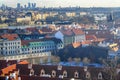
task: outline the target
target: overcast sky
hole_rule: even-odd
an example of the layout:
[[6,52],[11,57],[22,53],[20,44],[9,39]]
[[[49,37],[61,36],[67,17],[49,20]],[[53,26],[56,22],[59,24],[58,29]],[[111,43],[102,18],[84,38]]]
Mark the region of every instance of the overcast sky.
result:
[[50,7],[60,7],[58,6],[65,7],[73,6],[88,7],[120,7],[120,0],[0,0],[0,6],[3,4],[5,4],[11,7],[16,7],[17,2],[18,3],[21,3],[21,5],[27,4],[29,2],[33,2],[37,3],[37,7],[45,7],[43,6]]

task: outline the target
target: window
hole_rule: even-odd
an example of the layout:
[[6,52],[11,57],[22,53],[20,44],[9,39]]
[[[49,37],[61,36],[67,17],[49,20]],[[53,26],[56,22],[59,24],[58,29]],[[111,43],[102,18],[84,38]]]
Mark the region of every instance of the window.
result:
[[86,74],[86,78],[89,79],[90,78],[90,74],[87,70]]
[[43,76],[45,74],[45,70],[43,68],[40,73],[40,76]]
[[59,64],[57,70],[62,70],[62,66],[60,65]]
[[67,70],[63,71],[63,77],[67,77],[67,71],[65,71]]
[[79,77],[79,73],[77,71],[74,73],[74,77],[77,78]]
[[34,70],[32,68],[30,71],[30,75],[29,73],[30,76],[34,75]]
[[56,71],[54,69],[52,72],[52,76],[51,74],[52,77],[56,77]]
[[32,69],[32,64],[28,64],[28,69]]
[[4,44],[7,45],[7,43]]
[[101,71],[98,75],[98,79],[102,80],[102,74]]

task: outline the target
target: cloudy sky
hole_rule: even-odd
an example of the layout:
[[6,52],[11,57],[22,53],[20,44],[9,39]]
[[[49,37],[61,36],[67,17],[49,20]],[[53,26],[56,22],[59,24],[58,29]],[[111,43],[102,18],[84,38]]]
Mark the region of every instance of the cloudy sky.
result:
[[45,7],[43,6],[50,7],[60,7],[58,6],[65,7],[73,6],[88,7],[120,7],[120,0],[0,0],[0,6],[3,4],[5,4],[11,7],[16,7],[17,2],[18,3],[21,3],[23,5],[27,4],[29,2],[33,2],[37,3],[37,6],[40,7]]

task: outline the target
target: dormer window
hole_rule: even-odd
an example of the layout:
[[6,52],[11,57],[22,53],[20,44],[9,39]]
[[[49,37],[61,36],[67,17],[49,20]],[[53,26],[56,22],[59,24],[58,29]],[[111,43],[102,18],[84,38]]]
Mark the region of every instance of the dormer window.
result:
[[89,72],[87,70],[86,74],[86,78],[89,79],[90,79],[91,76]]
[[60,65],[59,64],[57,69],[59,70],[62,70],[62,66]]
[[63,71],[63,77],[67,77],[67,71],[65,71],[67,70]]
[[87,66],[84,66],[84,70],[85,72],[89,69],[88,68]]
[[53,70],[51,75],[54,79],[56,76],[56,72],[57,71]]
[[43,76],[45,74],[45,70],[43,68],[40,73],[40,76]]
[[28,69],[32,69],[32,64],[28,64]]
[[79,77],[79,73],[77,71],[74,73],[74,77],[77,78]]
[[34,75],[34,70],[32,68],[30,71],[30,75],[29,73],[30,76]]
[[98,79],[102,80],[102,74],[101,71],[98,75]]

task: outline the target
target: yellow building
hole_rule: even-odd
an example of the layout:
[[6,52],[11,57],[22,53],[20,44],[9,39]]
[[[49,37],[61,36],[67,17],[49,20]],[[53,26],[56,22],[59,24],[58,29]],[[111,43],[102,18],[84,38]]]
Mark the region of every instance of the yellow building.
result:
[[114,51],[118,51],[119,47],[118,49],[118,44],[116,43],[111,44],[109,45],[110,49]]
[[80,12],[80,16],[83,16],[88,14],[85,12]]
[[76,15],[76,13],[74,12],[66,12],[66,16],[71,17],[77,16]]
[[49,13],[42,13],[41,19],[45,20],[49,15]]
[[17,23],[19,23],[25,21],[31,21],[31,17],[20,17],[22,18],[19,17],[17,18],[16,19]]

